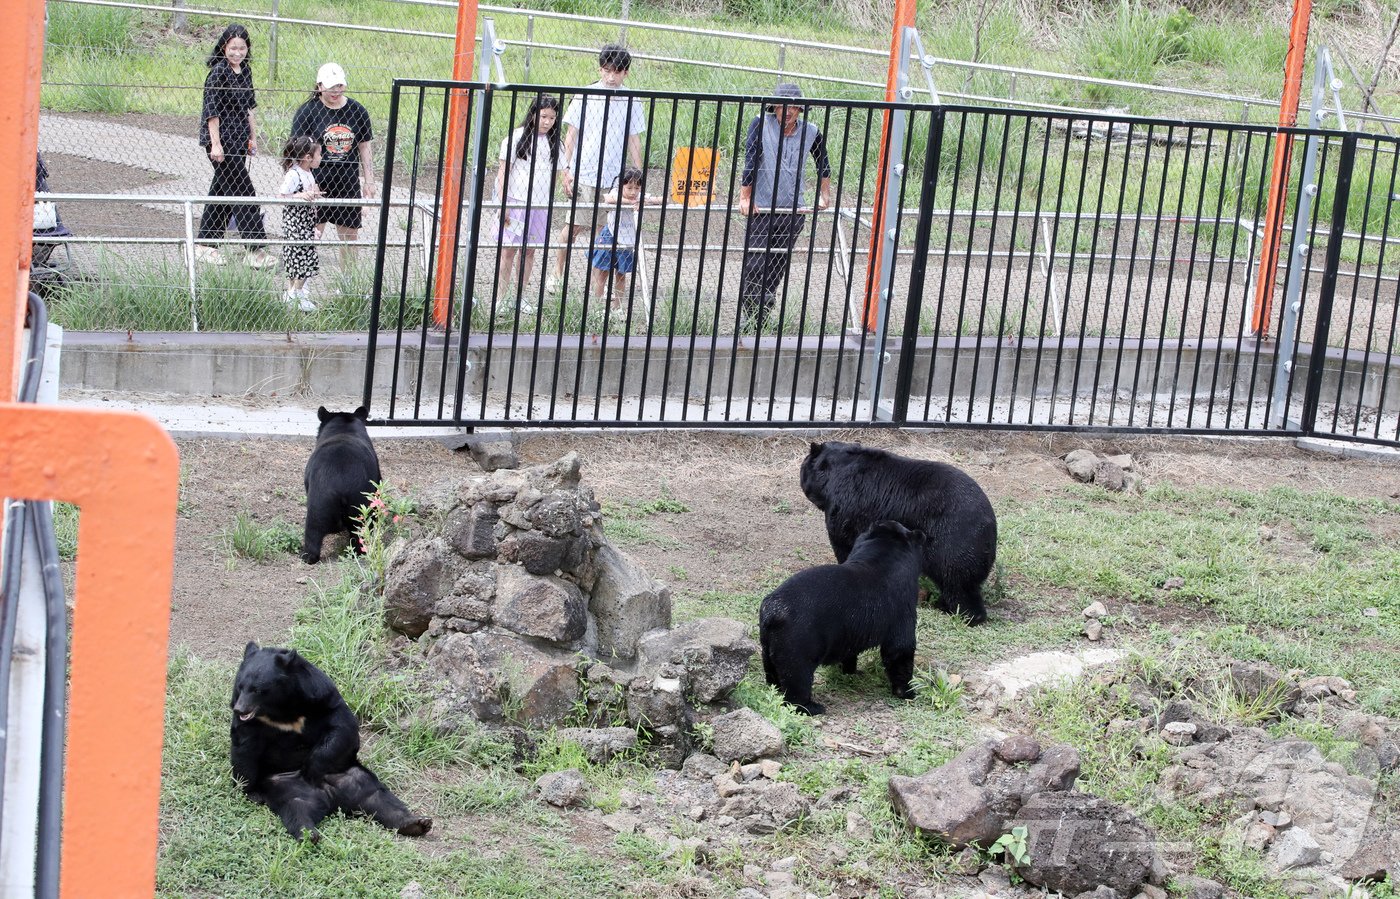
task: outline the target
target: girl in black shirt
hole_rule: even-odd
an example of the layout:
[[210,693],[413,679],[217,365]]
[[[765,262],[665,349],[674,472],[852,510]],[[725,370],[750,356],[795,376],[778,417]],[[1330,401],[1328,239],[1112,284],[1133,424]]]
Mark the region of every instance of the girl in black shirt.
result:
[[[230,23],[220,36],[207,62],[209,70],[204,87],[200,140],[215,170],[208,196],[254,196],[255,192],[247,167],[247,158],[256,152],[255,95],[249,61],[251,43],[246,27]],[[210,242],[224,237],[231,219],[236,219],[240,233],[247,239],[259,241],[267,237],[260,207],[210,203],[204,207],[197,240]],[[265,268],[276,264],[276,259],[257,244],[252,244],[245,260],[253,268]],[[208,264],[224,264],[223,255],[213,245],[196,245],[196,257]]]

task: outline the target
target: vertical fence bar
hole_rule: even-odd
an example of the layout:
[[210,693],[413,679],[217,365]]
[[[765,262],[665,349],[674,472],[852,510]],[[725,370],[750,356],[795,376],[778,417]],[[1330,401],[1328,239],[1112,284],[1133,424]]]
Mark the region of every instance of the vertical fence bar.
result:
[[1347,133],[1342,138],[1342,146],[1335,185],[1326,258],[1320,291],[1316,324],[1309,362],[1309,368],[1301,424],[1302,433],[1310,435],[1315,433],[1315,424],[1327,351],[1327,343],[1345,226],[1357,141],[1355,133]]
[[[491,83],[487,82],[482,85],[476,113],[479,124],[476,138],[472,195],[473,199],[468,212],[468,239],[466,269],[463,281],[462,320],[459,336],[453,421],[457,423],[461,422],[468,357],[468,340],[471,332],[470,323],[480,239],[481,201],[488,154],[492,99],[494,91]],[[483,418],[490,377],[489,364],[484,364],[481,395],[482,413]]]
[[280,11],[280,0],[272,0],[271,13],[272,21],[269,27],[268,40],[268,51],[269,85],[274,84],[277,78],[278,72],[279,46],[278,31],[278,19]]
[[[931,109],[930,133],[926,147],[923,174],[919,198],[919,211],[916,227],[911,264],[903,334],[901,339],[896,373],[891,421],[899,425],[907,421],[921,311],[922,297],[926,273],[935,195],[938,181],[938,160],[941,149],[946,113],[940,105]],[[937,335],[929,346],[931,355],[937,352]]]

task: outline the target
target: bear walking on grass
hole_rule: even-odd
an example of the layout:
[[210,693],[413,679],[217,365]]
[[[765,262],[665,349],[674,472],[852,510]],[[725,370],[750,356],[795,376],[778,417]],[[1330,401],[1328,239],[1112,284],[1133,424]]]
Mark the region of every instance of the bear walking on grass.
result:
[[969,475],[945,463],[909,459],[883,450],[842,442],[811,443],[809,454],[801,466],[800,483],[805,496],[824,513],[828,535],[838,563],[846,560],[859,535],[874,522],[887,519],[924,532],[927,538],[923,548],[922,572],[940,589],[937,607],[976,625],[987,619],[980,588],[995,565],[997,530],[996,515],[984,491]]
[[916,615],[923,534],[893,521],[880,521],[869,528],[857,540],[841,564],[816,566],[796,573],[763,599],[760,609],[760,643],[767,682],[782,691],[785,700],[806,714],[822,714],[825,707],[812,700],[811,691],[817,666],[840,663],[844,672],[855,673],[859,652],[878,646],[894,696],[907,699],[914,695],[910,685],[914,664]]
[[302,559],[313,565],[320,560],[322,543],[327,534],[349,532],[358,551],[364,550],[356,532],[360,507],[365,505],[381,478],[377,456],[365,426],[369,411],[363,406],[350,413],[329,411],[323,406],[318,409],[319,426],[316,444],[305,468],[304,481],[307,502]]
[[333,812],[368,814],[381,825],[407,836],[422,836],[433,826],[431,818],[415,815],[356,758],[360,745],[358,723],[329,676],[292,649],[263,648],[250,641],[237,674],[232,698],[231,759],[234,774],[251,800],[267,805],[279,817],[291,836],[319,841],[318,823]]

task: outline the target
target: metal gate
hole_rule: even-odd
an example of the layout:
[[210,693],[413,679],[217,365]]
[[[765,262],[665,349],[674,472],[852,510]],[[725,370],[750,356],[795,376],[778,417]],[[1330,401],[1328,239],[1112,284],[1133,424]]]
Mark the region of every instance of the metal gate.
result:
[[[1397,264],[1392,253],[1397,141],[1357,133],[986,108],[399,81],[393,94],[365,397],[379,423],[457,425],[720,426],[919,425],[1217,433],[1325,434],[1389,444],[1400,438],[1393,369]],[[595,136],[580,146],[617,172],[636,154],[648,162],[636,207],[611,183],[595,196],[565,193],[551,153],[520,156],[520,128],[533,106],[553,109]],[[1270,169],[1280,146],[1290,154],[1292,197],[1283,212],[1286,248],[1260,292],[1257,262]],[[784,193],[776,168],[758,164],[786,153],[801,159],[802,190]],[[460,211],[460,237],[445,242],[442,210]],[[765,129],[785,105],[798,108],[796,126]],[[459,169],[447,159],[453,120],[465,152]],[[636,149],[596,138],[612,128],[635,135]],[[390,197],[409,200],[416,214],[390,219]],[[578,236],[562,255],[568,223]],[[455,90],[463,115],[447,113]]]

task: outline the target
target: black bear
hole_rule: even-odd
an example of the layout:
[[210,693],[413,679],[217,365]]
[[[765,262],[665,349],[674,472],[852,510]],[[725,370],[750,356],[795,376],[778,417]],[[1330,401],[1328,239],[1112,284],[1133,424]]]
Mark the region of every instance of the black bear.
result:
[[927,538],[924,546],[922,571],[940,590],[939,608],[976,625],[987,619],[980,588],[994,567],[997,533],[996,515],[985,493],[969,475],[946,463],[910,459],[879,449],[843,442],[813,443],[801,467],[800,482],[805,496],[824,513],[829,539],[838,562],[846,560],[858,536],[873,523],[887,518],[924,532]]
[[861,534],[841,564],[815,566],[794,574],[765,598],[760,606],[760,640],[766,681],[781,690],[786,701],[808,715],[822,714],[826,709],[810,697],[814,674],[819,665],[840,663],[844,672],[855,673],[859,652],[878,646],[894,696],[908,699],[914,695],[910,685],[913,670],[921,553],[925,536],[894,521],[880,521]]
[[406,836],[422,836],[433,826],[431,818],[415,815],[356,758],[360,745],[358,723],[329,676],[292,649],[262,648],[250,641],[236,676],[232,700],[231,759],[233,773],[250,799],[269,806],[293,837],[319,841],[318,823],[334,811],[368,814],[382,825]]
[[379,462],[365,425],[369,411],[362,405],[352,413],[331,412],[321,405],[318,409],[319,425],[316,444],[304,470],[304,483],[307,504],[302,559],[313,565],[320,560],[323,538],[329,534],[348,531],[357,550],[364,551],[356,534],[357,516],[381,478]]

